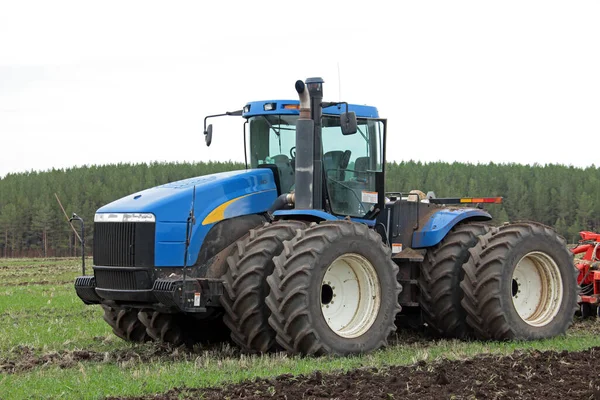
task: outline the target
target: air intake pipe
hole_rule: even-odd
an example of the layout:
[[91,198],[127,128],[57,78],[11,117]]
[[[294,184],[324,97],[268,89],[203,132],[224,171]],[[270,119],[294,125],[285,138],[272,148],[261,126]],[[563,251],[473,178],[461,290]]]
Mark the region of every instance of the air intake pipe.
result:
[[272,216],[275,211],[283,209],[288,209],[293,208],[295,201],[295,193],[285,193],[276,198],[276,199],[268,211],[268,215]]

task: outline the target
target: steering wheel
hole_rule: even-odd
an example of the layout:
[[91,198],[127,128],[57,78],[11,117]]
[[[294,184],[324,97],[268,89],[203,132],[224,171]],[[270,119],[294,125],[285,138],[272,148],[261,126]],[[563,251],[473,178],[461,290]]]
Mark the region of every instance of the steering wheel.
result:
[[351,151],[349,150],[345,150],[340,160],[340,163],[339,168],[342,169],[347,169],[347,167],[348,167],[351,155]]
[[292,159],[294,159],[296,156],[296,150],[295,152],[296,146],[294,146],[291,148],[290,149],[289,153]]

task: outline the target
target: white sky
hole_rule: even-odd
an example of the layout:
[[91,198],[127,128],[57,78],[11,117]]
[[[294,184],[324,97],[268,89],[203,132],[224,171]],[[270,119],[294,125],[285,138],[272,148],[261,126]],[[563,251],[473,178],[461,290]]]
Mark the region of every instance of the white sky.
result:
[[121,162],[243,160],[242,118],[215,119],[212,147],[205,147],[201,129],[204,116],[241,108],[247,101],[295,97],[294,82],[314,75],[325,78],[325,100],[341,100],[377,106],[381,116],[389,119],[387,160],[454,161],[477,163],[557,163],[582,167],[599,163],[597,140],[600,136],[600,11],[599,1],[370,1],[245,1],[241,2],[195,1],[184,2],[120,1],[84,2],[0,0],[0,177],[10,172]]

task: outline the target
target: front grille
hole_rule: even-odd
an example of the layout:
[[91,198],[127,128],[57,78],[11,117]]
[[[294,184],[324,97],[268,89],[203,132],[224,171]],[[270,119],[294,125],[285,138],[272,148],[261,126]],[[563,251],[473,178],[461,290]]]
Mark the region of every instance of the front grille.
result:
[[96,286],[102,288],[107,288],[119,290],[130,290],[143,289],[143,287],[139,287],[136,280],[136,270],[116,270],[98,269],[95,270]]
[[96,222],[94,225],[94,265],[101,266],[142,267],[149,267],[154,266],[155,223],[141,222]]

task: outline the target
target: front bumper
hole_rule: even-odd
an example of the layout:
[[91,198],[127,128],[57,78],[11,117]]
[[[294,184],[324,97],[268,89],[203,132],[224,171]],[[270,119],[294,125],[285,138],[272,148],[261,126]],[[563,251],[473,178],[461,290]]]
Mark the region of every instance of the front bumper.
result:
[[99,304],[108,302],[119,304],[164,310],[167,309],[177,312],[183,311],[188,312],[205,312],[207,307],[220,306],[220,296],[224,293],[221,279],[203,278],[188,278],[184,281],[182,276],[155,279],[150,289],[97,288],[95,276],[81,276],[76,278],[75,289],[78,296],[85,304]]
[[76,278],[75,282],[75,286],[76,292],[78,296],[84,303],[89,305],[94,304],[98,304],[101,302],[101,298],[97,294],[95,290],[96,286],[95,277],[93,276],[81,276]]

